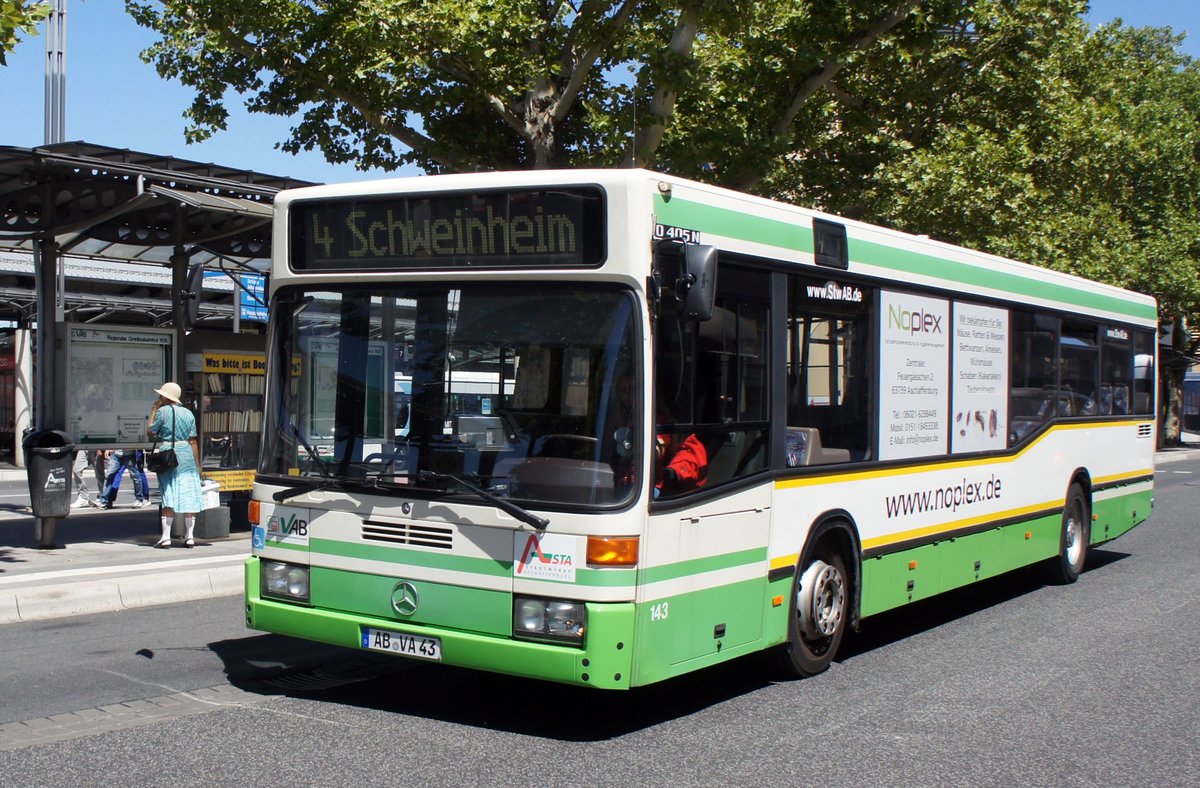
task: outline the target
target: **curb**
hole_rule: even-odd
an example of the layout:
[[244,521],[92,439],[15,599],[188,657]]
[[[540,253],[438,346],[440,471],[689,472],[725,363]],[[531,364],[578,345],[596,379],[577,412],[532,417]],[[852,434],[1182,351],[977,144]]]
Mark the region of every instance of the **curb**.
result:
[[50,585],[37,585],[0,591],[0,625],[108,612],[241,594],[244,586],[244,570],[240,558],[236,564],[197,569]]
[[1200,449],[1176,449],[1170,450],[1160,451],[1155,454],[1155,466],[1169,464],[1173,462],[1200,458]]

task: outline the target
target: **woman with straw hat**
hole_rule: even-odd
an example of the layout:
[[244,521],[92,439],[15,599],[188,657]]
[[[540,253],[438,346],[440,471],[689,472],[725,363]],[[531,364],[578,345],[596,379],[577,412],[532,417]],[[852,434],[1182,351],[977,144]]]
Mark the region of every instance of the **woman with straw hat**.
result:
[[201,482],[199,472],[200,460],[195,417],[190,410],[180,404],[181,388],[176,382],[168,382],[154,392],[160,395],[151,409],[147,423],[147,432],[158,439],[161,449],[174,449],[178,462],[175,468],[158,474],[158,481],[162,497],[161,523],[163,535],[154,547],[164,549],[171,547],[171,526],[176,512],[185,514],[186,532],[184,547],[194,547],[194,532],[196,513],[202,510]]

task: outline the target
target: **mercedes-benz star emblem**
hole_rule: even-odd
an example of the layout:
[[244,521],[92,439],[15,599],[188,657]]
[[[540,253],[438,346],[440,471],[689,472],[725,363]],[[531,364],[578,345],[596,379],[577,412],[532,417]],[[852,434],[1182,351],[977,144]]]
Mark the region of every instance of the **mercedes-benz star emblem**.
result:
[[408,581],[400,581],[395,585],[391,595],[391,604],[396,613],[402,616],[410,616],[415,613],[419,605],[419,596],[416,586]]

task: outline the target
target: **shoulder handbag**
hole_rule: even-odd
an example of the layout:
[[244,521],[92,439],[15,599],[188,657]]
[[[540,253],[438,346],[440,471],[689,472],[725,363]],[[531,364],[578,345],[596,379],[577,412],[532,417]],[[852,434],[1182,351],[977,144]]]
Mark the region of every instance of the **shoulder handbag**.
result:
[[[149,470],[157,474],[172,470],[178,466],[178,458],[173,447],[159,450],[158,445],[161,439],[157,436],[146,459],[146,465]],[[171,405],[172,421],[172,443],[175,438],[175,422],[176,416],[173,404]]]

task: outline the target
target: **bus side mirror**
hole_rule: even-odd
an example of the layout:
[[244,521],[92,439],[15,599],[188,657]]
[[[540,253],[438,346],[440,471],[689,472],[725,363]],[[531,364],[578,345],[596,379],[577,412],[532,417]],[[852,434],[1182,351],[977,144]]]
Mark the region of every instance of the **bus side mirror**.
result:
[[703,322],[711,319],[714,311],[716,287],[718,254],[715,247],[688,243],[684,248],[684,265],[676,287],[677,296],[681,301],[682,311],[685,318]]

